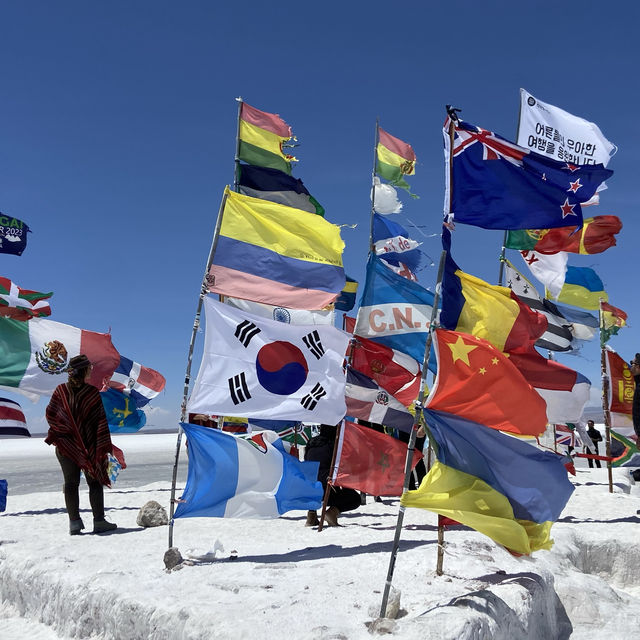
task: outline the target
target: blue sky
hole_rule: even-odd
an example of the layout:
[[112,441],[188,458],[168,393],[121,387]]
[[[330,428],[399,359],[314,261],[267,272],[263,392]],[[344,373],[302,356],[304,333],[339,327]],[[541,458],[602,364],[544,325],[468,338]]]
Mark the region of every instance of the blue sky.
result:
[[[93,3],[81,1],[3,3],[0,9],[3,31],[0,52],[2,87],[0,113],[0,210],[25,221],[33,231],[22,257],[0,255],[0,274],[27,288],[54,292],[52,319],[86,329],[111,333],[120,353],[160,371],[167,379],[167,390],[152,403],[151,426],[174,426],[179,416],[188,346],[200,285],[223,188],[233,177],[238,95],[261,110],[280,113],[299,139],[297,175],[325,208],[330,222],[359,226],[344,230],[346,271],[361,281],[368,244],[370,187],[375,123],[412,144],[419,159],[411,185],[419,200],[406,199],[401,222],[413,221],[425,236],[439,234],[444,184],[441,128],[446,102],[462,108],[462,118],[513,139],[516,133],[520,86],[544,100],[597,123],[619,150],[609,166],[615,173],[594,214],[615,214],[625,223],[616,247],[600,255],[570,257],[570,264],[593,267],[603,279],[612,303],[628,312],[631,325],[610,343],[627,360],[640,348],[633,326],[638,310],[634,249],[640,237],[636,219],[640,132],[634,113],[639,102],[637,25],[640,9],[636,4],[560,2],[352,3],[249,2],[239,3],[142,1]],[[502,233],[458,225],[453,242],[455,258],[464,270],[496,283]],[[588,344],[579,356],[559,357],[600,386],[599,347]],[[44,407],[10,394],[23,405],[33,430],[41,432]],[[424,251],[438,260],[440,237],[422,237]],[[436,267],[420,272],[423,285],[434,286]],[[510,251],[515,266],[524,266],[518,255]]]

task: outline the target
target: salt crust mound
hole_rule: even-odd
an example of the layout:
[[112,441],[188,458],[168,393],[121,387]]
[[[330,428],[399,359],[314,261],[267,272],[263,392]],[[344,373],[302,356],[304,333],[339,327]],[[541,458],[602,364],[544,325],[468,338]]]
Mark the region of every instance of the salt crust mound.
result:
[[[379,610],[398,509],[397,501],[372,502],[340,518],[344,526],[319,532],[304,526],[305,513],[295,512],[271,521],[188,519],[176,521],[174,543],[192,564],[167,574],[162,559],[167,546],[167,527],[142,529],[134,522],[140,506],[149,500],[168,504],[168,483],[158,483],[141,488],[112,490],[106,494],[107,516],[120,526],[117,534],[69,537],[61,492],[10,497],[7,513],[0,515],[0,638],[27,637],[19,626],[33,620],[32,638],[166,639],[261,638],[287,636],[298,639],[371,638],[367,628]],[[556,543],[550,552],[538,552],[531,558],[515,558],[482,535],[466,529],[446,531],[445,575],[435,577],[436,521],[434,514],[408,509],[392,585],[401,592],[401,617],[382,626],[402,640],[433,638],[459,640],[484,638],[503,639],[591,638],[603,631],[609,640],[633,636],[640,618],[640,549],[637,544],[640,500],[624,469],[614,470],[615,492],[609,495],[605,470],[578,469],[575,492],[552,533]],[[86,492],[80,502],[87,506]],[[90,522],[88,509],[82,515]]]

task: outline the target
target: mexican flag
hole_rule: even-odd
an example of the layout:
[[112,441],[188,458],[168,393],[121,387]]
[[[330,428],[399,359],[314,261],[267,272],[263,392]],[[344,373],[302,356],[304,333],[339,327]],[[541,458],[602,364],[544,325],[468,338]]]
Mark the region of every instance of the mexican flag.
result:
[[70,358],[80,354],[85,354],[93,364],[92,375],[89,382],[100,390],[109,379],[120,362],[120,355],[111,342],[111,335],[87,331],[68,325],[40,318],[34,318],[27,322],[0,317],[0,385],[31,397],[52,394],[56,386],[68,380],[66,370]]

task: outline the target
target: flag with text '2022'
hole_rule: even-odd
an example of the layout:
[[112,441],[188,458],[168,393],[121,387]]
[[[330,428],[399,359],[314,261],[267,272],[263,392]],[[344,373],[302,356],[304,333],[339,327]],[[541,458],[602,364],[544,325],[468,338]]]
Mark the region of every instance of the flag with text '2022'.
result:
[[0,316],[26,321],[34,317],[43,317],[51,315],[51,309],[48,299],[54,294],[51,292],[45,293],[24,289],[20,287],[7,278],[0,277]]
[[476,422],[443,412],[426,409],[424,415],[429,431],[429,439],[434,441],[437,461],[423,480],[418,490],[405,493],[400,503],[405,506],[423,508],[438,513],[477,530],[515,553],[528,554],[539,549],[549,549],[553,543],[550,537],[551,526],[559,517],[574,489],[568,478],[561,456],[543,451],[519,439],[489,428]]
[[507,356],[498,350],[489,342],[467,334],[439,329],[434,331],[434,346],[436,350],[438,365],[437,376],[426,404],[430,409],[446,412],[479,422],[488,427],[520,435],[538,436],[544,433],[547,424],[546,403]]
[[[401,496],[403,489],[405,460],[407,453],[407,444],[391,436],[377,431],[365,426],[344,421],[340,433],[332,482],[336,486],[351,488],[375,496]],[[413,469],[423,456],[422,452],[414,450],[411,467]]]
[[343,242],[339,227],[328,222],[323,217],[297,209],[232,192],[227,187],[220,231],[215,253],[207,280],[211,292],[284,307],[303,309],[322,309],[334,301],[345,285],[345,276],[342,261]]
[[444,128],[445,156],[447,163],[452,154],[452,171],[446,170],[445,214],[453,214],[454,221],[490,229],[517,229],[548,228],[581,225],[583,219],[581,205],[592,197],[600,184],[614,173],[600,165],[578,165],[549,158],[514,144],[492,132],[462,121],[456,122],[452,150],[449,135],[449,117]]
[[379,257],[370,254],[367,266],[365,288],[361,299],[354,333],[407,354],[419,362],[423,363],[434,299],[434,294],[418,284],[400,276],[384,265]]
[[42,395],[51,395],[58,385],[67,381],[67,369],[70,358],[80,354],[87,355],[93,366],[89,383],[101,390],[111,376],[121,360],[119,354],[112,343],[110,334],[96,333],[46,319],[34,318],[27,323],[5,318],[0,319],[0,384],[30,397]]
[[126,396],[130,397],[136,407],[142,407],[146,405],[164,389],[166,382],[164,377],[158,372],[131,360],[123,356],[120,356],[120,362],[113,374],[109,383],[109,387],[122,392]]
[[263,519],[276,518],[290,510],[315,510],[321,505],[323,494],[322,484],[317,480],[318,462],[302,462],[286,452],[282,443],[275,433],[266,431],[245,438],[231,436],[218,430],[191,424],[182,424],[188,441],[189,462],[186,486],[175,513],[175,517],[229,517]]
[[27,428],[25,416],[19,404],[7,398],[0,397],[0,436],[5,435],[32,437]]
[[207,297],[205,301],[206,331],[202,363],[187,408],[190,413],[198,413],[336,424],[344,417],[346,409],[344,397],[345,381],[343,362],[349,339],[347,334],[333,327],[316,325],[290,325],[249,314]]

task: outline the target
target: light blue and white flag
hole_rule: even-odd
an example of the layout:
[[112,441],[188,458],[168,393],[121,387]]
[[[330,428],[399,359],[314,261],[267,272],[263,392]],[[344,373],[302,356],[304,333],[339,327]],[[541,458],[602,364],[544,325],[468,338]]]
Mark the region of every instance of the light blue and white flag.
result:
[[267,431],[255,434],[249,438],[238,438],[217,430],[190,424],[182,424],[188,440],[189,463],[186,487],[176,510],[175,517],[226,517],[262,519],[276,518],[289,510],[315,510],[321,506],[323,495],[322,484],[317,480],[318,462],[301,462],[286,452],[282,442],[274,432]]
[[434,300],[434,294],[418,284],[395,273],[383,264],[380,258],[370,254],[367,266],[366,281],[359,309],[354,334],[370,339],[407,354],[419,362],[423,362],[424,354]]

